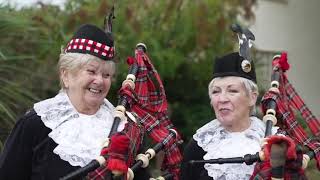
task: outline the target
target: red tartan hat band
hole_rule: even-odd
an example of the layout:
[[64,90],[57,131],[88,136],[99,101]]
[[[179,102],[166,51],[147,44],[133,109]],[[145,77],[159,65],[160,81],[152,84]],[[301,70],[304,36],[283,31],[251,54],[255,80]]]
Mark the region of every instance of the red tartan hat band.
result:
[[105,32],[101,29],[93,25],[87,24],[85,24],[80,27],[76,32],[69,43],[67,45],[65,49],[65,53],[77,53],[90,54],[102,59],[103,60],[111,60],[114,58],[115,52],[114,41],[112,36],[111,33],[107,33]]

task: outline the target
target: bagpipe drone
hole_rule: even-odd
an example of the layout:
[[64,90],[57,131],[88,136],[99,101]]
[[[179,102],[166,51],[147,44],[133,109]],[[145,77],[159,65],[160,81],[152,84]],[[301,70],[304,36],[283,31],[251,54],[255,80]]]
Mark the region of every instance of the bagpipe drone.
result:
[[[261,103],[263,114],[264,112],[263,121],[266,125],[265,134],[265,138],[262,143],[261,151],[254,154],[248,154],[242,157],[212,159],[208,160],[192,160],[189,162],[191,165],[201,163],[221,164],[228,163],[244,163],[248,165],[256,163],[254,171],[250,179],[305,179],[304,170],[310,160],[314,158],[316,161],[318,169],[320,169],[320,143],[318,138],[320,134],[320,121],[311,112],[289,82],[285,73],[290,67],[287,59],[287,55],[285,52],[274,57],[272,63],[272,72],[270,88],[263,96]],[[239,53],[245,59],[241,64],[244,71],[250,71],[251,67],[250,48],[255,38],[251,31],[235,24],[230,27],[238,35],[240,49]],[[313,136],[309,137],[295,117],[295,111],[299,111],[311,132]],[[278,132],[273,136],[271,130],[274,125],[279,127]]]
[[[145,168],[149,165],[149,161],[161,150],[165,151],[162,167],[164,174],[156,179],[170,179],[179,180],[179,165],[182,158],[179,147],[182,142],[181,138],[173,127],[173,125],[168,117],[166,96],[162,82],[159,75],[150,60],[146,53],[147,47],[142,43],[138,43],[135,49],[135,57],[128,57],[127,62],[129,66],[129,71],[127,76],[118,92],[119,97],[119,101],[114,113],[114,121],[108,137],[109,137],[101,151],[101,155],[87,165],[61,178],[60,180],[78,179],[84,177],[87,179],[125,179],[132,180],[136,171],[141,168]],[[138,154],[139,149],[141,148],[143,139],[147,134],[156,144],[151,148],[142,154]],[[105,23],[105,30],[111,32],[112,30],[112,21],[114,17],[113,8],[112,11],[106,18]],[[127,122],[123,131],[117,132],[121,120]]]

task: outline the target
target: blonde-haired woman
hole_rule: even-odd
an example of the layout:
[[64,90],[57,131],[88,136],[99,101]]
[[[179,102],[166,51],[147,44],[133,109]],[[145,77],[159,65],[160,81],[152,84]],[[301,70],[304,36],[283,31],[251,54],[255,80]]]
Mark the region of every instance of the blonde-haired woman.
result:
[[189,164],[189,160],[204,160],[220,158],[237,157],[243,156],[246,154],[254,154],[260,150],[260,142],[264,135],[265,127],[262,121],[253,115],[258,94],[258,89],[256,83],[256,76],[253,63],[250,70],[244,69],[241,64],[244,58],[240,56],[238,51],[216,59],[214,69],[213,80],[209,83],[208,90],[211,104],[215,113],[216,118],[197,130],[186,147],[184,153],[184,159],[182,165],[182,170],[181,179],[186,180],[213,180],[245,180],[249,179],[254,170],[254,165],[238,164]]
[[[0,158],[0,179],[8,179],[56,180],[81,167],[85,166],[93,159],[100,155],[101,148],[108,135],[113,123],[114,117],[113,115],[114,107],[106,98],[107,97],[115,70],[115,65],[113,61],[114,53],[114,42],[111,33],[106,33],[101,29],[93,25],[85,24],[80,27],[69,42],[64,51],[60,56],[58,66],[60,79],[61,89],[55,97],[41,101],[35,104],[32,109],[19,119],[7,140],[3,151]],[[124,123],[121,123],[118,129],[120,132],[124,127]]]

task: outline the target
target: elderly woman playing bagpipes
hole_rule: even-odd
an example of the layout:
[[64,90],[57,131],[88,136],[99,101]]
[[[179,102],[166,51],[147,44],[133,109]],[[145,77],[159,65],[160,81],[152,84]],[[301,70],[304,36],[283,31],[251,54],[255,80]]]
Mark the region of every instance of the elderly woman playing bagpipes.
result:
[[[173,125],[167,115],[167,103],[164,88],[159,75],[155,69],[146,53],[146,46],[141,43],[137,44],[135,51],[135,57],[128,57],[129,72],[118,93],[119,97],[118,105],[114,108],[109,102],[101,97],[106,95],[109,89],[114,69],[107,69],[103,66],[105,63],[114,65],[112,61],[114,54],[113,39],[111,35],[113,14],[113,10],[106,19],[104,30],[92,25],[84,25],[79,28],[65,50],[65,54],[70,56],[76,53],[85,54],[77,59],[72,59],[63,63],[68,69],[60,68],[61,81],[70,83],[64,85],[69,92],[39,104],[49,111],[42,112],[43,118],[36,112],[32,114],[39,126],[33,128],[34,132],[28,132],[34,137],[37,130],[45,129],[38,141],[33,142],[45,158],[38,158],[38,153],[20,154],[26,158],[34,159],[43,159],[37,168],[37,162],[28,162],[31,166],[25,166],[25,164],[17,164],[19,158],[14,157],[15,151],[32,151],[35,147],[20,148],[12,147],[20,145],[12,142],[20,141],[16,136],[9,138],[9,143],[1,160],[1,166],[0,177],[4,179],[58,179],[62,180],[79,179],[112,180],[118,179],[129,180],[135,179],[144,180],[149,180],[151,177],[147,169],[149,162],[160,151],[164,152],[162,166],[163,174],[157,178],[179,180],[179,166],[182,158],[179,148],[182,141],[178,133],[173,129]],[[89,105],[95,104],[98,108],[106,103],[108,107],[98,110],[99,114],[94,111],[89,114],[78,112],[78,106],[88,102],[82,98],[74,100],[68,94],[77,95],[79,91],[87,93],[85,97],[91,100]],[[156,144],[143,153],[145,142],[148,135]],[[15,164],[26,167],[21,174],[13,174]],[[88,79],[87,76],[92,77],[92,83],[82,83],[81,79]],[[91,55],[97,57],[97,63],[87,60]],[[25,126],[16,130],[16,134],[25,132]],[[91,96],[101,94],[99,101],[95,101]],[[63,146],[62,154],[55,150],[61,148],[60,141]],[[51,136],[51,131],[56,133],[58,140]],[[91,119],[98,121],[91,125]],[[72,122],[68,129],[63,128]],[[53,127],[46,125],[54,123]],[[60,116],[65,117],[60,121]],[[29,141],[23,141],[29,145]],[[21,139],[25,137],[19,135]],[[43,142],[41,138],[46,138]],[[90,133],[86,132],[87,128]]]
[[[251,46],[251,41],[255,39],[253,35],[248,29],[243,29],[237,25],[233,25],[233,30],[238,33],[240,48],[240,52],[231,53],[215,60],[213,78],[208,87],[210,102],[216,115],[216,119],[211,121],[199,129],[188,144],[184,152],[184,157],[182,165],[181,179],[186,180],[205,180],[264,179],[305,179],[302,166],[302,153],[296,151],[296,143],[307,142],[308,141],[304,136],[299,139],[299,142],[295,142],[290,138],[282,136],[273,136],[277,132],[284,132],[271,125],[276,123],[275,112],[279,110],[276,107],[276,102],[266,103],[271,96],[263,101],[264,108],[267,112],[263,119],[263,121],[254,116],[254,109],[258,94],[254,64],[250,59],[249,50]],[[314,126],[313,130],[315,134],[319,134],[319,121],[314,119],[310,119]],[[317,152],[320,148],[318,144],[311,141],[309,147]],[[261,151],[261,144],[264,145]],[[287,124],[287,128],[291,125]],[[267,135],[268,139],[264,139]],[[312,153],[308,154],[312,157]]]
[[[55,180],[66,174],[86,165],[94,158],[100,154],[101,146],[107,137],[112,125],[114,117],[113,116],[114,106],[105,98],[108,94],[115,70],[115,65],[113,61],[114,55],[114,44],[111,32],[106,32],[94,25],[86,24],[79,27],[60,56],[58,67],[61,84],[61,89],[55,97],[41,101],[35,104],[32,109],[19,119],[7,140],[2,154],[0,158],[0,179],[35,179]],[[118,130],[122,130],[125,123],[121,123]]]
[[[178,147],[172,145],[176,144],[173,136],[169,129],[173,127],[165,113],[166,109],[166,100],[160,101],[156,104],[162,107],[157,109],[156,116],[151,116],[148,111],[133,105],[131,100],[131,108],[145,121],[136,123],[129,119],[135,119],[133,115],[127,120],[124,107],[128,102],[121,104],[120,108],[116,108],[105,98],[109,91],[115,70],[114,56],[115,52],[112,30],[113,11],[105,22],[105,28],[101,29],[94,25],[86,24],[79,27],[61,54],[58,65],[61,89],[55,97],[38,102],[23,117],[19,119],[7,140],[0,158],[0,179],[7,180],[29,179],[35,180],[78,179],[113,179],[112,174],[126,173],[128,169],[135,161],[135,157],[141,150],[144,132],[148,133],[155,141],[159,143],[155,151],[149,151],[153,156],[164,147],[167,148],[163,167],[169,167],[170,177],[177,179],[179,171],[178,166],[181,159]],[[142,55],[147,56],[141,51],[136,51],[140,53],[140,65],[134,69],[140,84],[140,91],[145,84],[138,78],[144,78],[153,72],[154,77],[159,77],[150,64],[142,65],[151,61],[142,62]],[[134,85],[133,74],[121,90],[127,95],[125,99],[139,99],[143,93],[135,93],[129,86]],[[149,175],[144,168],[134,168],[135,179],[150,179]],[[158,93],[153,95],[161,98],[165,98],[160,78]],[[149,103],[154,101],[143,96],[145,100]],[[96,165],[96,157],[101,164]],[[111,137],[110,143],[104,143]],[[142,91],[146,94],[150,91]],[[140,155],[144,161],[143,157],[150,157]],[[144,130],[143,126],[149,128]]]

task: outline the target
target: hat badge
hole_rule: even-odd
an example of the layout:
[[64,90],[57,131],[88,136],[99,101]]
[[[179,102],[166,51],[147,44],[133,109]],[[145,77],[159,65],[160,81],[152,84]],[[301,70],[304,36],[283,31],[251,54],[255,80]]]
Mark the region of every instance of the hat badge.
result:
[[251,68],[251,64],[250,61],[249,61],[245,59],[241,62],[241,64],[242,70],[247,73],[249,73],[250,72],[252,67]]

